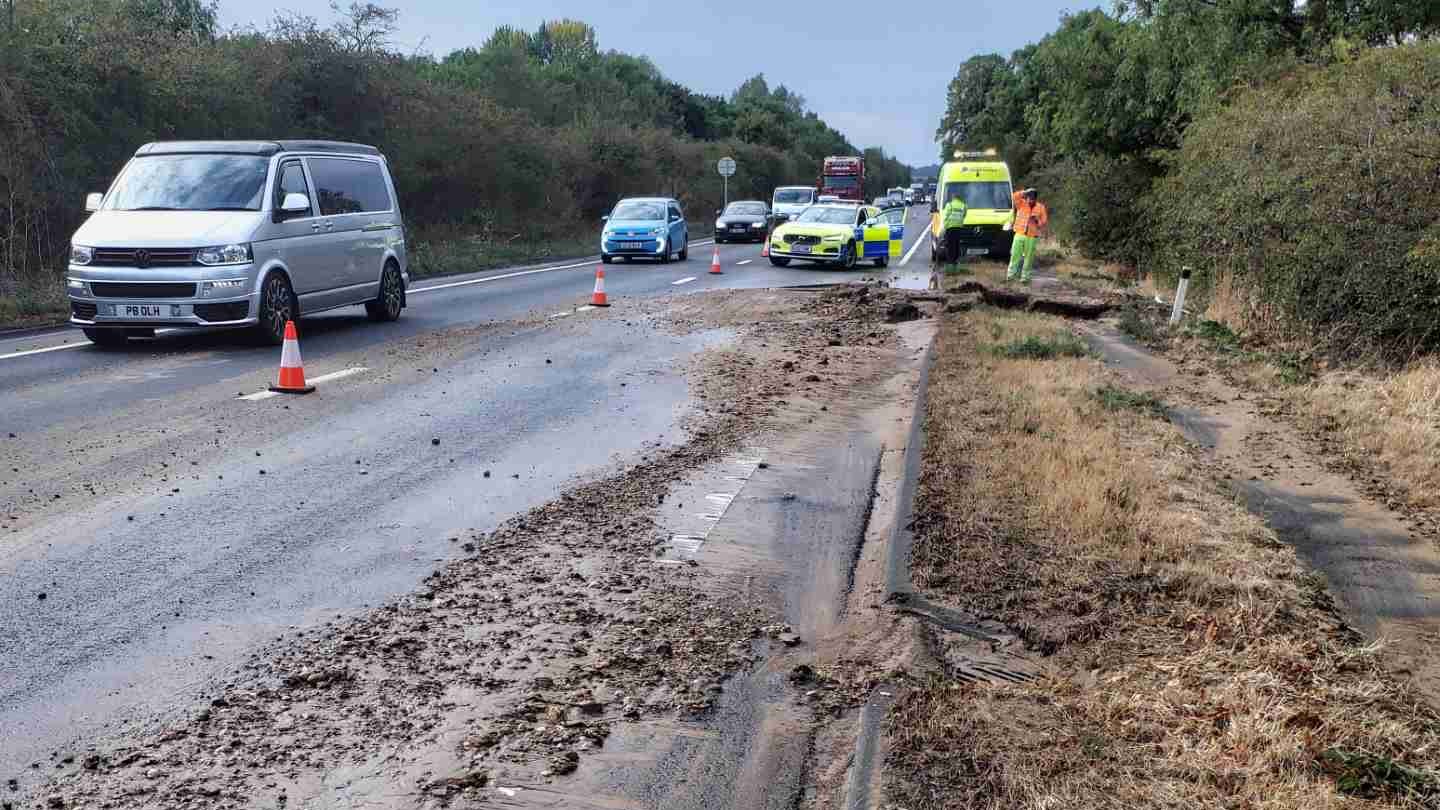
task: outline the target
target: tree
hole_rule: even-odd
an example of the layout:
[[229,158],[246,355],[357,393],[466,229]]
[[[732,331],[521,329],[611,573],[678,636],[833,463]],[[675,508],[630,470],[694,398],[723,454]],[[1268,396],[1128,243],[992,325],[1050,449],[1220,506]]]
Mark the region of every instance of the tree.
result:
[[396,29],[399,15],[398,10],[385,8],[372,3],[352,2],[348,8],[342,9],[337,2],[331,2],[331,10],[342,17],[332,28],[333,36],[342,49],[354,54],[369,55],[377,54],[387,48]]

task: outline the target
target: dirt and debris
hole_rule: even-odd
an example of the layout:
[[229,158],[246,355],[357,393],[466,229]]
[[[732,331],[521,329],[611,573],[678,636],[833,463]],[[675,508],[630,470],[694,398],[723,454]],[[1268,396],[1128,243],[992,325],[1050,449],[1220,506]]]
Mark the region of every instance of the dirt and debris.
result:
[[[798,384],[837,392],[858,382],[849,369],[872,348],[894,346],[895,334],[884,322],[904,294],[881,288],[855,287],[815,293],[726,292],[639,303],[629,317],[655,317],[675,331],[732,329],[735,339],[701,357],[688,372],[701,407],[687,426],[691,439],[602,480],[585,483],[485,534],[457,537],[466,555],[427,576],[418,590],[354,618],[329,621],[270,643],[194,709],[157,725],[133,725],[120,740],[88,740],[94,751],[39,791],[40,800],[65,806],[202,808],[242,806],[263,796],[297,808],[328,793],[340,779],[362,793],[366,784],[384,784],[392,806],[443,806],[474,800],[490,784],[563,778],[603,744],[617,723],[660,717],[695,718],[709,712],[728,677],[751,666],[768,650],[803,650],[806,642],[763,604],[724,598],[696,584],[707,572],[693,565],[668,565],[657,556],[669,538],[655,519],[667,487],[686,473],[720,457],[783,411]],[[814,683],[815,693],[843,693]]]

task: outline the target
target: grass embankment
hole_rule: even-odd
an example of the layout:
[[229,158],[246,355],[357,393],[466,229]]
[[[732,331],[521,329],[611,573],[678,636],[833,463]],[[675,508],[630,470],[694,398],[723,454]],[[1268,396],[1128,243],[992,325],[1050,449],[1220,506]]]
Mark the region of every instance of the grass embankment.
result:
[[1440,508],[1440,362],[1430,357],[1399,365],[1381,360],[1333,362],[1321,357],[1313,344],[1305,340],[1280,345],[1232,330],[1222,322],[1226,312],[1213,304],[1204,317],[1171,335],[1143,322],[1131,330],[1174,339],[1171,348],[1176,354],[1215,365],[1239,386],[1274,398],[1273,408],[1322,441],[1326,451],[1340,456],[1365,481],[1381,480],[1406,507]]
[[[1064,350],[1063,322],[1047,316],[980,309],[945,320],[926,418],[927,444],[917,509],[913,579],[933,599],[1003,623],[1046,659],[1050,676],[1024,685],[969,684],[939,679],[905,697],[891,714],[888,800],[906,808],[1211,807],[1325,808],[1350,806],[1417,807],[1440,800],[1440,717],[1384,672],[1376,650],[1338,627],[1322,585],[1264,525],[1225,495],[1200,455],[1163,418],[1163,402],[1122,388],[1099,361]],[[1052,352],[1017,351],[1016,346],[1051,344]]]

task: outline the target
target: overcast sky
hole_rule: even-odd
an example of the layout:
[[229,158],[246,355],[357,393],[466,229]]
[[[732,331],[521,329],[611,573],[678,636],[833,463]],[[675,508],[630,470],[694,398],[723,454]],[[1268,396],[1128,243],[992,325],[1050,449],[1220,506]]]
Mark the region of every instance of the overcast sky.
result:
[[[678,0],[599,3],[589,0],[379,0],[380,5],[401,9],[396,47],[441,55],[455,49],[480,45],[502,23],[533,31],[542,21],[566,17],[583,20],[596,28],[600,47],[648,57],[670,78],[704,94],[728,95],[746,78],[759,72],[805,96],[809,107],[859,146],[880,146],[913,166],[931,163],[939,156],[933,135],[944,109],[946,87],[961,62],[975,53],[1007,53],[1055,29],[1062,11],[1092,7],[1096,4],[1059,0],[965,0],[892,4],[847,0],[766,2]],[[220,0],[222,24],[265,26],[280,8],[332,21],[328,0],[285,0],[280,4]]]

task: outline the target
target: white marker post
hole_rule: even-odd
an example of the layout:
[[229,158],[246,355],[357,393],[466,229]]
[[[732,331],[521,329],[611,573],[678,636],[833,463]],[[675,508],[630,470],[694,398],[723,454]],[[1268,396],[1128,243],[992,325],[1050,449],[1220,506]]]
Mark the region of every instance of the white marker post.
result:
[[728,178],[734,175],[736,170],[736,162],[733,158],[725,157],[718,161],[717,168],[719,173],[724,180],[724,200],[722,208],[728,207]]
[[1191,272],[1188,266],[1182,268],[1180,279],[1177,288],[1174,302],[1169,322],[1171,326],[1177,325],[1183,316],[1184,304]]

